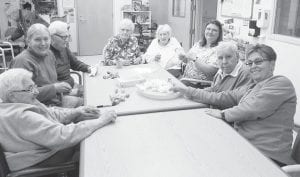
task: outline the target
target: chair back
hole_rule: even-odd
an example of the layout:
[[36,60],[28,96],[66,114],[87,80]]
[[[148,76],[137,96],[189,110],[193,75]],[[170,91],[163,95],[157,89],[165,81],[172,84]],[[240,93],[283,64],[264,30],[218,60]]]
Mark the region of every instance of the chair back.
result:
[[297,132],[297,134],[296,138],[294,142],[292,153],[292,155],[293,159],[298,163],[296,164],[300,164],[300,128]]
[[0,177],[6,177],[10,172],[5,156],[2,148],[0,144]]

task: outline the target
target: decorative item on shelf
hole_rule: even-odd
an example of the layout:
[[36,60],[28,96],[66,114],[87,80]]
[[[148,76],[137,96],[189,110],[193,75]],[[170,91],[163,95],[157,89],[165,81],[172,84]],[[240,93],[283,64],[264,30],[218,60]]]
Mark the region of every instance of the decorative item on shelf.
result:
[[151,30],[151,13],[149,5],[149,0],[132,0],[132,3],[130,11],[127,5],[126,7],[128,8],[122,8],[122,15],[123,19],[126,18],[131,19],[134,24],[135,24],[134,33],[133,35],[137,37],[138,41],[138,43],[142,52],[146,52],[145,51],[153,38],[152,39]]
[[141,10],[144,11],[149,11],[150,9],[149,5],[142,5]]
[[135,20],[137,20],[134,22],[139,23],[148,23],[149,22],[149,18],[148,14],[141,14],[137,16]]
[[32,0],[33,5],[34,3],[35,11],[38,12],[39,14],[56,15],[58,14],[57,5],[57,0]]
[[142,9],[142,0],[132,0],[132,2],[133,10],[137,11],[141,11]]

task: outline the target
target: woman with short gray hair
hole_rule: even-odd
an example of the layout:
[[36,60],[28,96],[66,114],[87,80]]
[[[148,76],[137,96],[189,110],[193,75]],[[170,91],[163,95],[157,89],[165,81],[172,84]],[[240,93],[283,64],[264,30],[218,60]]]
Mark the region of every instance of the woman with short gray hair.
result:
[[119,64],[128,66],[129,65],[134,65],[143,63],[141,56],[140,49],[138,45],[138,41],[136,37],[133,36],[134,26],[133,22],[129,19],[124,19],[120,22],[120,26],[118,34],[115,36],[111,37],[106,45],[103,50],[104,61],[104,65],[114,65]]
[[15,171],[34,166],[48,166],[55,165],[66,162],[71,160],[78,161],[76,157],[76,146],[84,139],[100,128],[111,122],[115,121],[117,114],[113,111],[109,111],[101,113],[97,108],[87,106],[70,109],[53,107],[48,108],[36,99],[39,92],[35,84],[32,79],[32,73],[22,68],[18,68],[8,70],[0,75],[0,98],[2,102],[0,105],[0,143],[6,157],[10,171]]
[[178,56],[179,54],[184,52],[184,51],[180,44],[175,37],[172,37],[172,31],[171,27],[167,24],[163,24],[165,25],[159,25],[156,34],[156,39],[153,40],[147,50],[143,57],[148,63],[152,62],[157,63],[167,70],[176,77],[180,75],[181,73],[181,61],[180,61]]

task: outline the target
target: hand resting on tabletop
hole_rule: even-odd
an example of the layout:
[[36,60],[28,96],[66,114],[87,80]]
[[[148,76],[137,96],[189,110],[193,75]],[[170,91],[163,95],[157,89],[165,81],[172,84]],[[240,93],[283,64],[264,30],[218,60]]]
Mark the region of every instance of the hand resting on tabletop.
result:
[[89,119],[93,119],[100,118],[98,117],[102,114],[100,114],[100,110],[95,107],[89,106],[81,106],[77,108],[75,108],[75,110],[77,113],[78,114],[77,121],[87,120]]
[[161,54],[157,54],[154,59],[154,61],[159,62],[161,59]]
[[101,114],[99,109],[95,108],[97,107],[87,106],[82,106],[75,109],[75,110],[78,115],[76,121],[77,122],[84,120],[95,119],[99,118],[103,120],[105,124],[109,123],[110,122],[114,122],[116,119],[117,115],[115,111],[111,110],[105,111]]
[[183,86],[174,84],[175,85],[171,88],[169,89],[174,92],[179,92],[184,95],[186,94],[188,87],[187,86]]
[[98,71],[98,67],[96,66],[92,66],[94,67],[89,67],[89,76],[92,77],[96,76],[96,75]]
[[115,111],[113,110],[106,110],[108,111],[104,111],[101,116],[101,117],[99,118],[103,120],[105,124],[107,124],[111,122],[115,122],[117,118],[117,115]]
[[222,119],[222,117],[221,110],[217,109],[207,109],[206,108],[205,113],[213,117],[220,119]]
[[136,65],[143,63],[143,61],[142,57],[138,57],[133,60],[133,64]]

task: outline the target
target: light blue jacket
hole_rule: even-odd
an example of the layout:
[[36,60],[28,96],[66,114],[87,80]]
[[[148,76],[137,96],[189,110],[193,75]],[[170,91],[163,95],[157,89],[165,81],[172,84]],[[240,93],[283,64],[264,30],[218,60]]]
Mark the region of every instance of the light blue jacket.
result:
[[58,151],[75,145],[99,128],[103,126],[100,119],[87,120],[76,123],[72,123],[78,115],[74,113],[74,109],[60,108],[48,108],[41,104],[40,106],[18,103],[0,103],[0,143],[3,148],[10,170],[14,171],[26,168],[34,165],[48,158],[53,155]]

